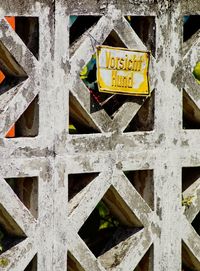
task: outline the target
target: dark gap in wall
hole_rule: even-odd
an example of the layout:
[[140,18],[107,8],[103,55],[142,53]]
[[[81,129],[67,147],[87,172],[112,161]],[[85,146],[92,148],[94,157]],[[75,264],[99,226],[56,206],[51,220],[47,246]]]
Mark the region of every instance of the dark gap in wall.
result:
[[197,233],[198,233],[199,236],[200,234],[200,213],[198,213],[194,220],[193,219],[192,225]]
[[39,129],[39,98],[37,94],[36,98],[35,98],[24,112],[17,121],[15,125],[15,137],[35,137],[38,135]]
[[78,174],[69,174],[68,177],[68,199],[69,201],[74,197],[83,189],[99,175],[99,173],[80,173]]
[[200,28],[200,16],[198,15],[191,15],[189,16],[184,16],[183,19],[183,40],[184,42],[191,38],[193,34],[194,35]]
[[129,180],[130,182],[141,196],[153,211],[154,209],[154,187],[153,174],[153,170],[137,170],[135,171],[128,171],[124,172],[124,173]]
[[[141,223],[119,195],[115,189],[112,186],[105,194],[101,200],[85,222],[79,231],[79,235],[89,248],[96,257],[102,256],[102,255],[130,237],[135,234],[139,232],[143,227]],[[117,253],[117,249],[115,252]]]
[[36,177],[21,177],[19,178],[7,178],[6,181],[15,193],[20,200],[32,214],[36,219],[38,216],[38,178]]
[[151,51],[152,54],[155,58],[156,46],[156,30],[155,17],[153,16],[127,16],[126,18],[130,24],[133,29],[145,45],[147,48],[147,50]]
[[183,241],[182,243],[182,271],[200,271],[200,267],[199,262],[197,259],[186,245]]
[[14,220],[0,203],[0,255],[2,254],[14,246],[18,244],[26,239],[26,235]]
[[182,170],[182,192],[183,192],[187,189],[200,178],[200,167],[183,167]]
[[39,18],[37,17],[16,17],[16,29],[15,27],[16,32],[28,48],[38,60],[39,58]]
[[[145,131],[152,131],[154,128],[154,109],[155,97],[155,93],[154,89],[151,93],[151,96],[146,98],[143,98],[144,102],[141,106],[141,107],[131,121],[127,127],[124,132],[128,132]],[[133,99],[133,103],[135,101],[136,103],[136,99],[137,98]],[[140,103],[141,101],[141,100],[137,102]]]
[[7,49],[1,41],[0,42],[0,90],[1,100],[5,97],[7,92],[28,78],[28,77],[23,68],[23,67],[20,66],[16,60]]
[[77,16],[73,15],[71,16],[70,17],[70,45],[71,45],[75,42],[89,29],[94,25],[97,23],[100,18],[100,16]]
[[200,129],[200,110],[196,104],[195,104],[187,93],[187,92],[183,90],[183,129]]
[[153,245],[152,245],[145,254],[142,258],[138,265],[134,270],[135,271],[152,271],[153,269]]
[[[198,195],[198,190],[200,186],[200,167],[185,167],[183,168],[182,169],[182,193],[183,191],[182,198],[182,205],[186,207],[184,208],[189,208],[193,201],[193,198],[197,196],[195,195]],[[200,235],[200,213],[198,213],[194,219],[192,223],[192,225],[196,232]]]
[[81,266],[80,264],[68,250],[67,257],[67,271],[84,271],[84,270]]
[[85,134],[100,133],[99,129],[93,121],[89,114],[87,114],[83,107],[80,104],[73,95],[73,94],[70,93],[69,96],[69,134]]
[[37,255],[34,256],[34,257],[28,265],[24,270],[25,271],[37,271]]

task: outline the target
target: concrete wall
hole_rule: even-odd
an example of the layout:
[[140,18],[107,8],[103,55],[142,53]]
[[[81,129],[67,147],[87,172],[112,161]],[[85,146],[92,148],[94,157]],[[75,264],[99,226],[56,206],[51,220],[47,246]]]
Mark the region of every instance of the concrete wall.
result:
[[[27,237],[0,256],[0,270],[67,271],[67,251],[68,253],[68,271],[74,270],[97,271],[113,270],[127,271],[131,270],[182,271],[182,258],[181,247],[184,242],[183,265],[190,266],[190,270],[200,270],[200,236],[191,224],[200,210],[200,181],[188,173],[189,184],[182,196],[182,168],[200,167],[199,130],[183,129],[183,106],[194,121],[199,121],[200,94],[199,87],[192,75],[192,70],[200,55],[200,43],[199,32],[186,43],[182,44],[183,15],[200,14],[200,0],[156,0],[99,0],[65,1],[35,0],[22,1],[2,0],[0,4],[0,67],[9,76],[19,79],[23,82],[14,86],[0,96],[0,223],[9,229],[11,233]],[[127,16],[155,16],[155,57],[151,56],[150,79],[150,87],[155,96],[154,107],[151,101],[144,111],[153,123],[153,128],[132,132],[124,132],[133,118],[145,103],[145,99],[132,98],[126,101],[111,118],[103,109],[91,110],[91,101],[90,94],[79,78],[79,73],[95,51],[95,46],[103,43],[113,29],[124,44],[130,48],[145,50],[146,47],[125,18]],[[98,203],[102,198],[114,215],[123,225],[122,229],[96,258],[89,249],[78,233]],[[32,53],[19,37],[9,26],[3,16],[39,17],[39,57]],[[35,99],[39,95],[39,128],[37,136],[28,130],[27,134],[32,137],[5,138],[6,133]],[[88,34],[81,37],[78,45],[69,50],[69,15],[97,15],[101,17]],[[39,188],[30,190],[30,204],[25,206],[10,187],[6,179],[36,177]],[[77,110],[83,122],[98,133],[69,134],[68,127],[70,111]],[[68,202],[68,176],[79,187],[72,198]],[[37,269],[34,263],[26,269],[29,263],[37,253]],[[38,193],[38,204],[35,205],[35,193]],[[37,216],[32,215],[35,211],[34,206],[38,206]],[[143,114],[137,118],[143,122]],[[129,178],[126,172],[134,172]],[[183,88],[184,93],[185,105],[183,105]]]

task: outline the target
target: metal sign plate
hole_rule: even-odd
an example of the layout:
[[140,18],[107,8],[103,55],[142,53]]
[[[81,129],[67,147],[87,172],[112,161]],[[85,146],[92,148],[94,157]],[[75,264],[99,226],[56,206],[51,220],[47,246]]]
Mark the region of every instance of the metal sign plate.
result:
[[101,92],[130,95],[145,96],[149,95],[150,91],[149,90],[148,74],[150,57],[150,52],[144,51],[131,50],[124,48],[120,48],[105,46],[97,46],[97,80],[100,93]]

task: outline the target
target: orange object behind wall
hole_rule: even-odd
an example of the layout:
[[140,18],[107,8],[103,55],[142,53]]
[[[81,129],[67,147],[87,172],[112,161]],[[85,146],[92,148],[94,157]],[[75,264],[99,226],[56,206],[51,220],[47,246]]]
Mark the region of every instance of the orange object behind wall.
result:
[[15,17],[7,17],[9,16],[5,17],[5,18],[7,21],[15,31]]
[[[6,19],[13,29],[15,30],[15,17],[6,17]],[[6,137],[14,137],[15,135],[15,126],[13,126],[7,134]],[[0,84],[2,83],[5,78],[5,76],[1,70],[0,72]]]

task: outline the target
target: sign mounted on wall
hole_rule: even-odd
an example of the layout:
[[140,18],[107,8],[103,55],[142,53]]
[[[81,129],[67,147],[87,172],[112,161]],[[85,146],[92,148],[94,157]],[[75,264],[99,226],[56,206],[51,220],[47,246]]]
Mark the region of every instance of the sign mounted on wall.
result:
[[149,75],[148,75],[150,56],[150,52],[144,51],[131,50],[124,48],[120,48],[105,46],[97,46],[97,80],[100,93],[101,92],[111,93],[116,94],[121,94],[142,96],[146,96],[150,94],[149,87]]

